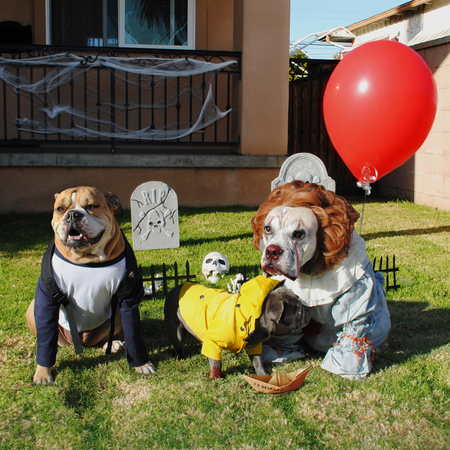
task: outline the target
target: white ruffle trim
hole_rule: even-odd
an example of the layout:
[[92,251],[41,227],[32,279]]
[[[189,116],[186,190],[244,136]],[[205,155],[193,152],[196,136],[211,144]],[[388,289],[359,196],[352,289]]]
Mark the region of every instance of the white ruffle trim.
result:
[[342,260],[336,268],[328,271],[321,275],[308,276],[301,274],[295,281],[281,277],[275,276],[276,279],[285,279],[285,286],[292,290],[300,299],[304,305],[310,307],[322,305],[334,302],[336,298],[348,290],[363,276],[368,257],[366,253],[365,241],[354,232],[348,256]]

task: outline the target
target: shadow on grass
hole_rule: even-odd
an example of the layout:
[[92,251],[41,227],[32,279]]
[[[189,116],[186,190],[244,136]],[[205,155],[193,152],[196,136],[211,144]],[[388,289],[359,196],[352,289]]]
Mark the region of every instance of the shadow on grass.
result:
[[[425,355],[438,348],[450,342],[450,310],[444,309],[430,309],[427,302],[393,301],[388,301],[392,323],[391,333],[388,340],[389,346],[385,352],[377,356],[374,362],[372,373],[400,364],[417,355]],[[69,383],[63,387],[62,393],[66,404],[81,416],[90,408],[94,407],[97,397],[107,389],[108,377],[100,378],[87,376],[86,369],[108,364],[122,360],[126,361],[126,355],[122,351],[111,355],[86,356],[60,361],[57,371],[61,372],[68,368],[73,372],[73,377],[83,379],[80,383]],[[156,367],[163,361],[175,360],[175,353],[165,330],[164,321],[147,318],[142,318],[141,323],[144,337],[151,360]],[[240,375],[254,372],[250,360],[245,357],[231,365],[225,360],[223,370],[226,375]],[[187,334],[185,346],[187,360],[200,354],[201,350],[201,343],[191,336]],[[307,346],[303,346],[309,358],[318,359],[325,355],[313,350]],[[268,373],[272,373],[273,367],[267,366]],[[205,371],[208,365],[205,357]],[[118,334],[119,339],[124,337]]]
[[389,348],[376,359],[375,358],[373,372],[404,362],[414,356],[427,354],[440,347],[450,343],[450,310],[446,309],[429,309],[429,304],[425,302],[414,302],[388,301],[388,306],[390,311],[392,324],[390,334],[388,338]]
[[442,226],[440,227],[435,227],[419,229],[415,228],[416,229],[412,229],[393,231],[385,231],[373,233],[362,234],[363,239],[366,241],[373,239],[390,237],[412,235],[410,236],[421,235],[427,235],[445,232],[450,232],[450,226]]
[[180,239],[180,246],[195,246],[205,244],[209,242],[227,242],[238,239],[245,239],[247,238],[252,239],[253,235],[252,231],[247,233],[242,233],[234,235],[220,236],[216,236],[212,233],[208,238],[202,237],[198,239],[189,238],[189,239]]
[[[430,309],[427,302],[389,301],[389,309],[391,314],[392,328],[388,339],[389,347],[385,352],[377,356],[374,362],[372,373],[400,364],[417,355],[424,355],[450,342],[450,310],[442,309]],[[148,352],[153,363],[157,368],[161,361],[176,359],[174,350],[166,333],[164,321],[146,318],[141,320],[142,329]],[[127,358],[122,351],[115,354],[92,357],[81,356],[81,358],[61,362],[58,366],[58,373],[69,367],[73,372],[81,371],[86,367],[94,367]],[[67,403],[80,412],[91,405],[92,397],[82,393],[91,389],[95,391],[101,388],[96,380],[90,389],[89,384],[83,383],[83,392],[78,392],[76,386],[68,388],[65,394]],[[243,374],[249,370],[253,371],[250,361],[246,362],[242,360],[232,365],[224,364],[223,370],[226,375]],[[201,354],[201,343],[188,333],[185,342],[186,360]],[[324,354],[314,350],[301,342],[309,358],[318,359],[323,358]],[[267,365],[270,374],[273,368]]]
[[[371,374],[405,362],[414,356],[425,355],[441,347],[450,343],[450,309],[429,309],[428,302],[388,301],[388,306],[391,317],[391,330],[387,340],[389,345],[383,353],[376,354]],[[325,358],[325,354],[311,348],[305,341],[300,341],[301,346],[309,359],[314,360]]]
[[[99,381],[97,377],[92,377],[86,376],[86,369],[107,365],[122,360],[126,362],[126,353],[122,350],[118,352],[108,355],[104,354],[92,356],[87,355],[86,352],[77,357],[74,356],[62,361],[57,361],[57,370],[55,376],[55,382],[58,378],[58,374],[62,372],[66,369],[70,369],[74,377],[82,379],[82,382],[70,383],[64,387],[63,392],[66,404],[75,410],[78,414],[82,414],[85,410],[94,405],[96,400],[97,395],[104,391],[106,388],[107,379]],[[153,364],[158,368],[159,362],[170,358],[169,351],[167,348],[170,344],[168,337],[166,338],[164,320],[146,319],[141,320],[142,330],[148,353]],[[123,331],[116,335],[114,339],[124,340]],[[129,370],[135,370],[131,366]],[[73,346],[69,351],[73,351]]]

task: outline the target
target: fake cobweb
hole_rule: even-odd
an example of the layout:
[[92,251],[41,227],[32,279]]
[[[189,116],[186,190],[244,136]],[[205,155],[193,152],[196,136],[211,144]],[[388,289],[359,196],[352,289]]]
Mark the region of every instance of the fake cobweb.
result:
[[84,57],[68,53],[22,59],[0,58],[0,77],[19,100],[12,98],[11,102],[22,105],[18,110],[20,116],[14,119],[14,127],[23,132],[43,134],[47,137],[65,135],[72,138],[91,139],[114,138],[120,139],[161,140],[179,139],[201,130],[226,116],[231,110],[228,104],[220,110],[216,103],[217,99],[213,89],[217,73],[238,62],[234,60],[215,63],[190,59],[173,59],[149,57],[132,58],[112,57]]

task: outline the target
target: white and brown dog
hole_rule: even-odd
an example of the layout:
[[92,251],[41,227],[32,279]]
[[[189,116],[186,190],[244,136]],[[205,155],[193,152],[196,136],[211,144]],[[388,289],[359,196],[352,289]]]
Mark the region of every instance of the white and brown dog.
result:
[[360,214],[341,197],[314,183],[307,184],[300,181],[295,181],[275,188],[252,219],[255,248],[263,252],[261,262],[263,271],[273,276],[286,278],[285,286],[293,290],[305,305],[311,307],[311,324],[316,323],[316,328],[304,339],[315,349],[326,353],[322,368],[350,379],[361,379],[370,372],[374,351],[385,343],[390,329],[390,317],[382,287],[384,280],[380,272],[375,275],[366,253],[364,240],[354,232],[354,225]]
[[[120,229],[115,216],[122,215],[122,208],[116,195],[110,192],[102,192],[92,187],[82,186],[68,189],[55,196],[52,225],[55,235],[45,254],[35,296],[27,311],[26,317],[29,328],[37,337],[36,371],[33,380],[36,384],[53,382],[52,368],[56,360],[57,348],[74,344],[77,353],[81,352],[81,345],[92,346],[103,345],[107,352],[125,348],[129,364],[140,373],[153,373],[157,370],[149,360],[141,332],[139,303],[143,296],[142,278],[133,252]],[[126,342],[112,340],[113,336],[123,330]]]

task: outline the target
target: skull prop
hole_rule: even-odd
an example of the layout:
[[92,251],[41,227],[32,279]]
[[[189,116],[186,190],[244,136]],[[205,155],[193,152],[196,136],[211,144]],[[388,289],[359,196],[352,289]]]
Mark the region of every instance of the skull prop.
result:
[[213,284],[215,283],[229,271],[230,267],[227,257],[221,253],[217,252],[212,252],[207,254],[203,261],[202,268],[202,272],[208,281],[209,281]]

